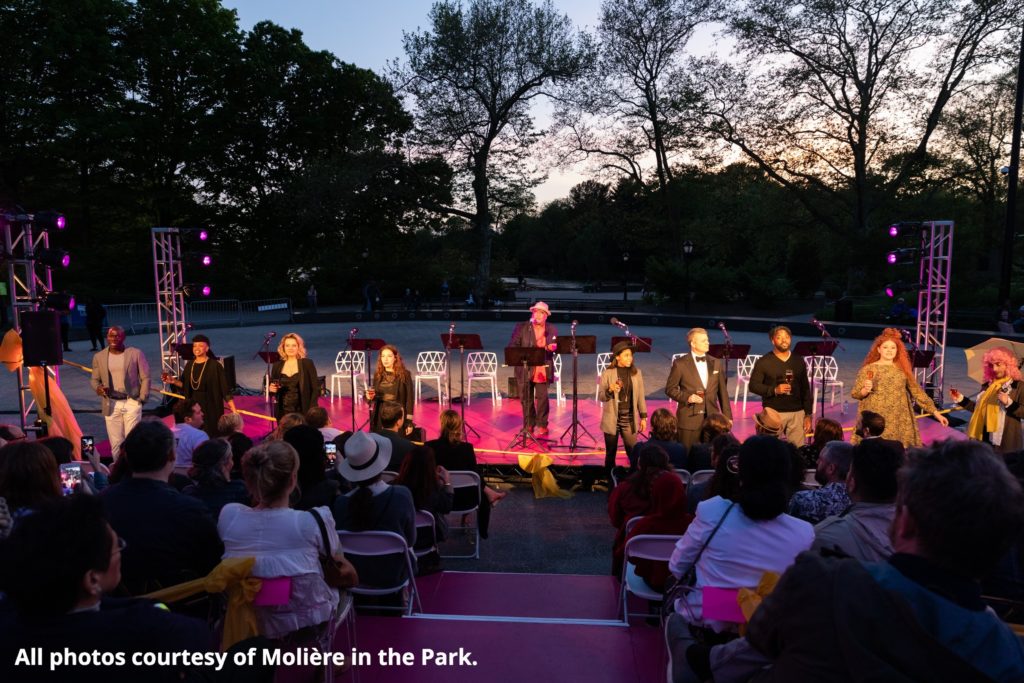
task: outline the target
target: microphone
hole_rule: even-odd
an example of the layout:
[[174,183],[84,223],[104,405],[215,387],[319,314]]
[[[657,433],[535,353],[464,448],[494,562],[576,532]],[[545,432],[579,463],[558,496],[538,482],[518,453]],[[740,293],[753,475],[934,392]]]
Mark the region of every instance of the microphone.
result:
[[816,328],[820,331],[824,333],[826,331],[824,324],[819,321],[815,318],[812,318],[810,322]]
[[627,325],[616,318],[612,317],[609,321],[611,324],[625,330],[627,329]]
[[272,338],[276,336],[276,331],[270,331],[264,336],[268,339]]
[[717,325],[718,327],[723,333],[728,340],[730,337],[725,325],[724,322],[719,321]]
[[355,327],[350,329],[349,335],[350,337],[354,337],[358,332],[358,328]]
[[576,328],[578,324],[578,322],[577,320],[573,320],[571,323],[571,329],[574,331]]

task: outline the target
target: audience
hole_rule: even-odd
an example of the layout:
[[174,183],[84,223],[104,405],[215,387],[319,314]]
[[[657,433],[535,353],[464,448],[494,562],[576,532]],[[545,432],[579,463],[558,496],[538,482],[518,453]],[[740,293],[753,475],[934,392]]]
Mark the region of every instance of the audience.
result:
[[779,437],[782,427],[782,422],[780,413],[774,409],[769,407],[764,407],[760,412],[755,415],[754,419],[755,435],[761,435]]
[[231,480],[243,480],[243,476],[241,463],[244,456],[254,445],[253,441],[247,436],[241,433],[235,433],[226,438],[231,447],[232,453],[232,461]]
[[[252,448],[242,461],[245,480],[254,502],[254,508],[233,502],[224,506],[218,522],[218,530],[224,542],[224,557],[255,557],[253,576],[268,578],[291,577],[290,597],[287,604],[257,609],[261,634],[278,640],[307,627],[322,627],[330,618],[340,598],[338,590],[326,584],[320,562],[320,554],[329,554],[341,564],[343,572],[351,586],[359,582],[355,570],[343,557],[335,529],[334,519],[329,508],[324,506],[305,511],[290,509],[287,502],[298,481],[299,455],[287,442],[273,441]],[[316,516],[323,522],[329,549],[324,546],[324,537]]]
[[453,490],[450,473],[444,467],[437,465],[431,448],[424,446],[415,446],[402,462],[398,475],[392,483],[406,487],[411,492],[416,510],[424,510],[430,512],[435,520],[433,538],[420,539],[417,531],[417,541],[421,548],[431,547],[434,541],[441,541],[447,537],[448,527],[446,516],[453,508]]
[[326,409],[318,405],[313,405],[305,414],[306,424],[320,431],[325,442],[331,442],[337,437],[342,434],[342,430],[333,427],[330,417]]
[[218,438],[203,442],[194,450],[192,459],[193,463],[188,474],[193,483],[183,488],[183,493],[198,499],[207,507],[213,519],[217,519],[222,508],[229,503],[249,504],[250,496],[243,482],[231,479],[231,472],[233,464],[233,456],[230,444],[224,439]]
[[[109,470],[100,461],[99,456],[94,448],[90,452],[84,453],[92,469],[89,473],[83,472],[81,484],[76,490],[95,495],[109,484]],[[53,453],[59,467],[66,464],[71,464],[74,460],[74,444],[68,439],[58,436],[50,436],[37,440],[37,443],[44,445]]]
[[104,518],[101,499],[81,494],[45,501],[34,514],[24,518],[3,545],[6,561],[0,564],[0,590],[7,594],[0,607],[0,679],[7,681],[50,680],[153,681],[194,680],[185,665],[154,667],[142,671],[133,666],[72,667],[52,672],[44,661],[41,666],[15,666],[17,651],[40,647],[43,652],[60,652],[69,647],[74,652],[104,652],[209,651],[212,642],[210,630],[203,621],[175,614],[147,600],[106,597],[120,584],[122,556],[126,546]]
[[846,478],[846,486],[851,505],[839,515],[829,516],[815,526],[815,539],[812,549],[855,558],[865,562],[877,562],[886,560],[893,553],[888,531],[895,513],[895,501],[898,484],[897,474],[903,463],[903,456],[875,439],[867,439],[854,447],[849,472]]
[[[651,438],[644,442],[639,442],[633,450],[637,461],[639,457],[638,450],[651,446],[659,447],[667,454],[672,468],[687,469],[686,448],[677,441],[677,423],[676,418],[672,412],[663,408],[654,411],[651,417]],[[630,465],[635,469],[635,461]]]
[[813,436],[811,443],[800,446],[798,450],[803,460],[803,469],[816,469],[819,455],[825,444],[834,441],[843,441],[843,429],[840,423],[828,418],[819,418],[815,424]]
[[122,447],[124,457],[132,475],[105,489],[100,498],[104,503],[111,526],[129,544],[122,555],[122,577],[125,590],[134,595],[204,576],[219,562],[223,549],[214,521],[203,503],[174,489],[167,481],[175,465],[174,434],[160,421],[144,420],[127,435]]
[[691,447],[687,456],[687,463],[686,467],[691,473],[700,470],[712,469],[711,444],[716,437],[730,433],[731,427],[731,421],[720,413],[711,413],[704,418],[701,425],[697,442]]
[[285,433],[283,440],[295,449],[299,457],[298,484],[297,490],[299,497],[293,507],[303,511],[322,506],[331,507],[340,492],[339,482],[327,478],[326,473],[328,465],[324,447],[324,441],[320,432],[312,426],[302,424],[292,428]]
[[185,474],[192,465],[192,455],[195,448],[209,438],[206,432],[202,430],[204,417],[201,405],[197,400],[181,400],[175,405],[173,413],[175,423],[173,429],[175,448],[175,459],[174,470],[180,474]]
[[[506,496],[507,492],[499,491],[483,483],[483,475],[477,463],[474,447],[463,439],[463,423],[460,414],[456,411],[448,409],[441,412],[439,417],[440,427],[439,439],[429,441],[424,444],[434,452],[436,463],[450,472],[457,471],[470,471],[478,473],[481,480],[477,521],[481,538],[486,539],[489,534],[489,521],[492,508]],[[465,509],[471,501],[463,500],[464,491],[456,491],[452,506],[459,509]]]
[[821,485],[818,489],[797,491],[790,501],[789,514],[815,524],[821,521],[826,517],[840,514],[850,506],[850,500],[846,487],[846,481],[854,446],[848,442],[837,441],[827,443],[820,453],[814,479]]
[[608,513],[611,524],[616,528],[612,554],[612,574],[621,580],[626,532],[626,525],[630,519],[648,514],[654,509],[653,490],[655,483],[664,477],[675,479],[682,488],[682,482],[672,469],[665,451],[656,444],[641,449],[638,458],[636,471],[612,490],[608,502]]
[[228,412],[218,418],[217,425],[217,433],[219,437],[226,438],[230,437],[235,434],[242,434],[244,431],[244,422],[240,414],[233,412]]
[[381,429],[377,432],[385,437],[392,443],[392,456],[397,464],[402,462],[414,445],[412,441],[399,434],[405,423],[405,411],[402,405],[395,401],[382,401],[378,409],[380,414],[380,425]]
[[[626,541],[635,536],[648,534],[657,535],[682,535],[694,517],[687,509],[687,495],[686,488],[679,477],[658,476],[652,487],[652,505],[649,512],[637,520],[627,535]],[[671,575],[667,562],[632,558],[632,562],[636,567],[635,573],[651,588],[662,592]]]
[[1015,681],[1024,679],[1024,649],[1018,637],[983,603],[978,579],[989,571],[1017,537],[1024,519],[1024,498],[1019,484],[987,444],[973,441],[945,441],[924,450],[901,470],[890,539],[895,553],[885,562],[873,564],[803,552],[752,616],[745,639],[710,649],[688,643],[682,623],[669,623],[669,631],[674,655],[674,680],[705,680],[726,664],[732,680],[783,681],[835,680],[920,681]]
[[785,514],[789,493],[788,482],[791,464],[788,448],[776,438],[767,436],[749,437],[740,448],[738,456],[739,489],[733,501],[717,496],[700,503],[695,517],[678,543],[669,563],[669,569],[676,578],[682,577],[695,563],[695,589],[676,602],[676,609],[690,625],[703,628],[708,640],[723,639],[718,633],[734,631],[736,624],[702,619],[702,588],[706,585],[725,589],[756,587],[765,571],[782,572],[791,564],[798,553],[809,548],[813,540],[813,528],[808,523]]
[[[687,487],[687,511],[692,514],[696,512],[697,505],[704,500],[716,495],[732,500],[735,492],[738,488],[737,474],[738,470],[738,454],[740,443],[730,432],[717,437],[712,441],[711,458],[711,465],[715,472],[711,479],[696,484],[692,483]],[[733,459],[731,468],[729,465],[731,457]]]
[[21,518],[31,513],[44,502],[61,498],[63,493],[57,461],[52,452],[45,446],[38,442],[23,440],[17,440],[0,447],[0,498],[6,499],[6,504],[15,526]]
[[295,426],[306,424],[304,416],[300,413],[287,413],[279,419],[278,424],[274,431],[263,440],[270,441],[282,440],[285,433]]
[[877,440],[903,455],[905,448],[901,441],[893,439],[886,439],[881,436],[886,427],[886,421],[883,415],[870,411],[862,411],[858,416],[858,420],[854,429],[855,441],[872,440]]

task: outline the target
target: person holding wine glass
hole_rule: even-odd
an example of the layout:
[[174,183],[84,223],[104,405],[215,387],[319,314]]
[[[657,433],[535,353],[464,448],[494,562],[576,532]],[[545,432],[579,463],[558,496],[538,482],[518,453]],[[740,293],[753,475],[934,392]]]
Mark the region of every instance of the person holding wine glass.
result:
[[201,334],[193,336],[192,345],[193,359],[187,362],[180,377],[176,378],[168,373],[160,374],[163,382],[180,388],[186,400],[194,400],[199,403],[205,417],[203,428],[211,438],[217,438],[217,424],[224,411],[225,402],[232,412],[237,412],[233,399],[232,390],[228,385],[225,371],[211,351],[209,338]]
[[618,442],[620,434],[631,469],[635,464],[633,451],[637,438],[637,434],[646,430],[647,420],[644,383],[641,372],[633,363],[633,348],[629,341],[620,341],[612,347],[613,360],[602,373],[600,380],[599,399],[603,403],[600,427],[604,435],[606,451],[605,474],[609,475],[615,463]]
[[792,336],[788,327],[779,324],[768,331],[773,347],[772,352],[762,356],[754,363],[749,382],[749,390],[761,397],[763,407],[771,408],[778,412],[782,420],[782,434],[795,446],[799,448],[805,444],[805,435],[810,432],[813,412],[812,397],[806,365],[802,356],[793,354],[791,350]]
[[[944,426],[948,426],[948,421],[931,399],[921,388],[914,377],[909,356],[899,330],[887,327],[874,341],[856,378],[851,394],[853,398],[859,401],[858,413],[870,411],[884,416],[886,426],[881,438],[900,441],[906,447],[923,445],[913,410],[913,402]],[[859,443],[860,437],[855,434],[851,440],[854,444]]]
[[405,421],[399,429],[399,435],[407,436],[411,434],[414,427],[412,419],[414,407],[414,389],[411,374],[405,366],[399,351],[395,346],[389,344],[382,347],[378,355],[376,369],[373,376],[373,383],[366,388],[366,397],[371,406],[371,431],[382,431],[379,407],[386,401],[395,401],[404,408]]
[[966,432],[970,438],[988,443],[999,453],[1015,452],[1024,448],[1021,420],[1024,416],[1024,384],[1017,359],[1011,350],[1005,347],[994,347],[985,353],[982,360],[984,381],[976,400],[967,397],[955,388],[950,388],[950,395],[960,407],[973,413]]
[[288,333],[282,337],[277,350],[281,358],[271,367],[269,391],[276,396],[275,417],[279,420],[287,413],[300,413],[304,415],[312,407],[317,405],[320,389],[316,368],[312,360],[307,357],[307,352],[302,337],[294,333]]

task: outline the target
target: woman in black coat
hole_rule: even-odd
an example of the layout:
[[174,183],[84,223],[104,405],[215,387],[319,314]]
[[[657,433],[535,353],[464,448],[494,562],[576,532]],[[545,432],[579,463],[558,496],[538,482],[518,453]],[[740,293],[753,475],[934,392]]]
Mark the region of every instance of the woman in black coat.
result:
[[232,412],[237,412],[233,399],[233,387],[229,387],[225,371],[211,351],[209,338],[201,334],[193,336],[192,345],[193,359],[187,362],[179,379],[163,372],[162,378],[164,382],[181,388],[186,400],[196,400],[200,404],[204,416],[203,429],[211,438],[216,438],[218,421],[224,413],[225,402]]
[[413,430],[414,388],[411,374],[405,367],[400,354],[394,345],[385,345],[380,349],[372,384],[366,392],[372,408],[372,431],[382,431],[379,415],[379,408],[384,401],[393,401],[402,405],[405,412],[404,424],[400,434],[407,437]]
[[269,391],[276,395],[275,417],[279,420],[285,414],[294,412],[304,414],[317,404],[320,390],[316,368],[311,359],[307,358],[306,350],[303,339],[295,333],[288,333],[282,337],[277,350],[282,359],[272,364]]

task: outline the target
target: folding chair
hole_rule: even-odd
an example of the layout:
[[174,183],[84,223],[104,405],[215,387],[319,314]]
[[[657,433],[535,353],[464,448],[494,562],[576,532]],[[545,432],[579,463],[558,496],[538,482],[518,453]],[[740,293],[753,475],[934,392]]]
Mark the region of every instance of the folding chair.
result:
[[421,400],[421,383],[426,382],[437,382],[438,402],[443,405],[445,398],[445,384],[447,377],[447,357],[444,351],[423,351],[418,353],[416,361],[415,400],[418,404]]
[[596,357],[596,375],[595,398],[595,402],[599,402],[600,382],[602,373],[610,364],[612,359],[612,355],[609,351],[608,353],[599,353]]
[[354,389],[356,395],[352,398],[358,403],[362,402],[363,393],[360,389],[360,384],[366,389],[363,374],[366,368],[366,355],[364,351],[343,350],[338,352],[335,362],[335,373],[331,375],[330,392],[331,402],[333,403],[336,396],[340,396],[343,388],[352,384],[351,373],[354,372]]
[[381,474],[381,480],[386,483],[390,484],[398,475],[398,473],[393,471],[385,470]]
[[433,552],[437,552],[436,526],[434,515],[430,512],[426,510],[417,510],[415,515],[416,541],[414,545],[413,552],[417,558],[421,558]]
[[554,367],[554,377],[556,388],[556,405],[560,406],[564,406],[567,401],[562,389],[562,361],[561,354],[556,354],[553,361]]
[[405,606],[394,607],[380,606],[375,608],[384,610],[388,609],[401,611],[408,615],[413,613],[414,607],[423,612],[415,581],[415,573],[412,560],[412,554],[404,537],[394,532],[386,531],[364,531],[360,532],[338,531],[342,550],[349,560],[356,563],[360,557],[365,558],[395,556],[394,561],[401,566],[403,576],[396,584],[387,586],[365,584],[366,577],[360,571],[360,584],[348,590],[355,595],[380,596],[402,593]]
[[706,470],[699,470],[691,474],[689,482],[689,485],[693,485],[702,484],[708,481],[713,477],[715,470],[708,469]]
[[675,468],[674,471],[680,478],[684,485],[689,486],[691,481],[691,474],[688,470],[680,468]]
[[812,405],[817,405],[819,391],[830,390],[829,404],[834,405],[836,401],[836,391],[838,387],[841,406],[841,414],[845,414],[846,408],[846,397],[844,391],[844,382],[838,379],[839,370],[837,360],[831,356],[821,357],[816,369],[815,364],[815,359],[811,357],[804,358],[811,385],[813,389]]
[[645,583],[643,579],[636,574],[636,569],[629,559],[638,559],[668,562],[681,535],[638,535],[629,539],[626,544],[624,554],[620,599],[624,623],[628,625],[630,616],[649,616],[648,612],[629,613],[628,596],[632,594],[644,600],[661,601],[664,597],[663,593],[653,589]]
[[742,414],[746,415],[746,407],[748,398],[749,384],[754,365],[761,355],[755,354],[750,354],[737,362],[736,379],[733,402],[737,403],[741,384],[743,388]]
[[[474,471],[450,471],[450,477],[454,492],[454,500],[457,507],[453,507],[449,515],[462,517],[477,512],[477,517],[481,499],[481,483],[480,476]],[[472,525],[450,525],[448,530],[453,531],[472,528],[474,536],[473,545],[474,549],[473,553],[459,555],[441,554],[441,558],[468,558],[479,559],[479,522],[478,517]],[[448,541],[452,540],[454,534],[450,532]]]
[[501,407],[501,395],[498,390],[497,375],[498,362],[496,352],[471,352],[466,355],[466,389],[467,393],[465,400],[468,406],[471,402],[473,382],[487,381],[491,387],[492,406]]

